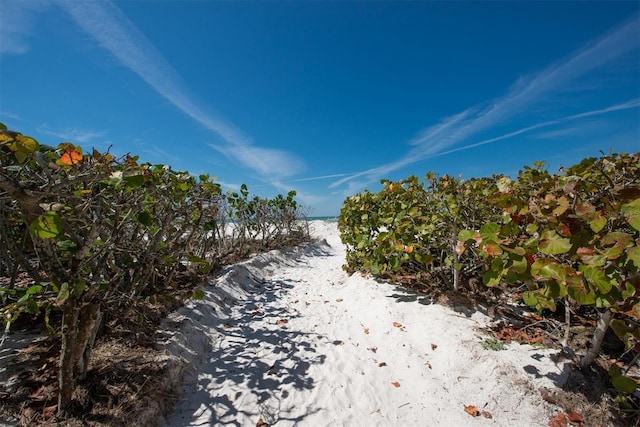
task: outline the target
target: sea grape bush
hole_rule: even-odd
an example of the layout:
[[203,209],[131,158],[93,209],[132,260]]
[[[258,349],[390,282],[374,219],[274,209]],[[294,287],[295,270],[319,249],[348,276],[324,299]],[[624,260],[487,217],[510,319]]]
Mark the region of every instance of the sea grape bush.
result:
[[[347,249],[347,270],[362,271],[403,282],[408,271],[415,277],[423,275],[443,286],[456,288],[475,275],[480,275],[485,286],[526,286],[523,302],[540,311],[556,309],[557,302],[595,307],[601,315],[591,348],[581,363],[587,367],[598,353],[604,333],[609,326],[631,347],[640,341],[640,331],[637,326],[640,315],[640,234],[640,154],[609,154],[600,158],[589,158],[556,174],[550,174],[541,162],[525,167],[515,180],[500,176],[465,181],[448,176],[438,177],[429,172],[422,184],[415,176],[399,182],[382,181],[383,188],[379,193],[363,192],[345,200],[339,219],[341,238]],[[625,392],[635,390],[635,382],[617,373],[611,373],[614,385]]]
[[470,250],[485,259],[486,269],[482,279],[487,286],[494,286],[502,282],[527,284],[528,290],[522,295],[525,303],[540,310],[547,309],[555,311],[558,300],[568,300],[576,304],[596,307],[600,314],[600,321],[590,350],[582,361],[582,366],[588,366],[596,356],[605,331],[610,326],[630,346],[639,342],[640,334],[636,320],[640,318],[640,278],[637,271],[640,266],[640,154],[613,154],[598,159],[590,158],[557,174],[551,175],[539,164],[521,171],[516,182],[503,177],[498,193],[490,200],[504,212],[500,221],[486,223],[480,230],[467,229],[460,232],[461,250]]
[[[177,172],[167,166],[140,163],[137,157],[129,155],[117,158],[107,152],[83,153],[82,148],[65,142],[56,147],[41,145],[35,139],[10,130],[0,123],[0,314],[7,328],[23,313],[36,314],[43,312],[49,329],[60,328],[62,336],[58,410],[62,413],[70,402],[75,380],[84,375],[97,332],[105,318],[112,324],[130,316],[136,301],[158,295],[172,288],[177,274],[188,274],[195,285],[220,264],[244,256],[250,252],[298,243],[310,238],[304,221],[297,221],[302,210],[294,199],[295,192],[272,199],[249,198],[246,186],[242,186],[242,196],[222,193],[220,186],[207,174],[196,178],[185,172]],[[51,310],[62,311],[62,324],[49,324]],[[243,233],[228,232],[233,225]],[[193,287],[193,294],[196,298],[202,294]],[[28,281],[17,279],[28,275]]]
[[470,227],[479,227],[482,222],[499,215],[498,209],[487,203],[487,197],[498,189],[493,178],[472,179],[467,181],[448,176],[436,177],[433,173],[429,173],[424,184],[414,175],[400,182],[382,181],[383,188],[379,193],[363,192],[345,200],[339,218],[339,226],[342,240],[346,247],[347,269],[351,271],[359,270],[382,276],[398,278],[408,273],[421,279],[436,280],[443,286],[451,285],[457,289],[461,281],[460,274],[462,270],[471,271],[476,267],[477,259],[471,256],[461,257],[457,251],[458,231]]

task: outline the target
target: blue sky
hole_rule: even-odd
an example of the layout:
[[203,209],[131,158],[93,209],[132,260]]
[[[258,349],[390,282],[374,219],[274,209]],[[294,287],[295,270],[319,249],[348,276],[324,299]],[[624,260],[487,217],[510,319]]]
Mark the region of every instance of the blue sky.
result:
[[294,189],[313,215],[336,215],[345,197],[365,189],[378,192],[380,178],[401,179],[413,174],[422,178],[428,170],[469,178],[502,173],[515,176],[520,167],[544,159],[552,171],[603,151],[640,152],[640,2],[462,2],[126,1],[0,0],[0,121],[51,146],[64,141],[117,154],[134,153],[144,161],[171,165],[174,169],[215,176],[227,190],[246,183],[252,193],[268,197]]

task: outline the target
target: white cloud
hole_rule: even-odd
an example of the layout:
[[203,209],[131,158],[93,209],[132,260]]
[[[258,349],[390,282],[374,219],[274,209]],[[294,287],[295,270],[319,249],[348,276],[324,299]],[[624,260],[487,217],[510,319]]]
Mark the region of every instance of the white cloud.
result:
[[42,0],[31,0],[29,1],[2,1],[2,7],[0,7],[0,56],[8,54],[25,54],[29,49],[28,39],[31,35],[33,28],[36,12],[42,12],[48,5],[48,1]]
[[101,46],[115,56],[120,63],[138,75],[157,92],[190,117],[219,136],[225,142],[212,147],[257,173],[265,180],[271,181],[299,172],[303,167],[302,162],[293,155],[283,151],[254,146],[250,137],[221,116],[206,110],[196,102],[182,82],[178,74],[155,47],[124,14],[112,1],[81,1],[57,0],[56,3],[66,11],[80,27],[84,31],[96,39]]
[[60,142],[71,142],[75,144],[88,144],[96,141],[96,139],[103,138],[107,135],[108,131],[96,131],[74,128],[70,128],[62,130],[54,130],[50,128],[45,124],[37,128],[37,131],[53,136],[60,139]]
[[358,178],[344,191],[345,195],[351,194],[391,172],[413,163],[429,158],[464,150],[515,136],[529,131],[561,122],[639,106],[637,98],[623,104],[537,124],[500,136],[457,148],[451,148],[468,140],[479,133],[504,122],[523,112],[552,93],[559,91],[566,85],[581,76],[629,53],[640,48],[640,14],[636,14],[630,19],[577,52],[537,74],[524,77],[517,81],[505,96],[492,101],[485,106],[480,105],[469,108],[460,113],[445,119],[438,124],[424,130],[409,143],[414,147],[408,151],[405,156],[393,162],[379,166],[332,183],[330,187],[337,187]]

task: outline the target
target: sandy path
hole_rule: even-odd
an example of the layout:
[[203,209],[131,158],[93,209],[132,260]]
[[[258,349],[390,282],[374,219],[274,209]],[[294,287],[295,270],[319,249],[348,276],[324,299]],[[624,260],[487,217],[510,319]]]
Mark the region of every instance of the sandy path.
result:
[[[344,252],[334,223],[314,223],[317,235],[327,238],[328,245],[315,244],[285,253],[273,252],[229,269],[207,293],[205,300],[191,303],[170,321],[172,327],[166,333],[165,349],[191,362],[181,400],[167,423],[170,427],[217,425],[254,426],[261,420],[271,425],[334,426],[472,426],[489,425],[512,426],[546,426],[552,410],[541,398],[536,388],[562,382],[562,366],[555,366],[548,357],[549,352],[513,344],[504,351],[484,350],[480,343],[485,336],[477,329],[489,321],[479,312],[470,317],[411,295],[390,285],[343,272]],[[474,405],[492,417],[471,417],[464,410],[464,405]]]

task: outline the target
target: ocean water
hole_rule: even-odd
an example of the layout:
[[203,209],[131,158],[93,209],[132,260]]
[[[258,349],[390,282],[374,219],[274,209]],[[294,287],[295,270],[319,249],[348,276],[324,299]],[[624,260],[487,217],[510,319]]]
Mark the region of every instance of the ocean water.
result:
[[332,222],[337,222],[338,220],[338,216],[310,216],[306,219],[309,221],[319,220],[323,221]]

